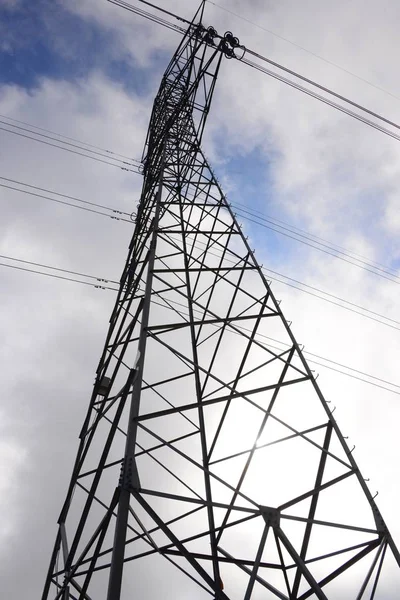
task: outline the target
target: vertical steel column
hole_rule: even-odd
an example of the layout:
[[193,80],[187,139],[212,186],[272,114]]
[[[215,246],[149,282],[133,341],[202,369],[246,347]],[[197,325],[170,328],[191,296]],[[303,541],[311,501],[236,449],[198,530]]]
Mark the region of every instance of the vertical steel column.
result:
[[149,249],[148,268],[143,306],[137,362],[136,369],[132,371],[127,383],[127,393],[133,383],[133,387],[127,434],[120,486],[120,495],[118,507],[113,549],[111,561],[107,600],[120,600],[126,537],[128,521],[132,480],[132,473],[137,486],[138,484],[138,477],[134,461],[135,446],[137,433],[137,425],[136,418],[139,411],[147,337],[147,330],[149,319],[153,276],[157,239],[157,234],[162,194],[165,163],[165,147],[164,149],[161,164],[158,188],[155,201],[155,212],[153,222],[153,233]]

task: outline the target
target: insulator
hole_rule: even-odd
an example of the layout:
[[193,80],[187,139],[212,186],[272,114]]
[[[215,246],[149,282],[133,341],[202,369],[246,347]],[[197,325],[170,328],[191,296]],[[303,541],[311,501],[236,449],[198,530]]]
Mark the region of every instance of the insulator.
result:
[[219,36],[218,35],[217,31],[212,27],[210,26],[207,30],[207,31],[203,39],[204,39],[205,42],[210,45],[215,45],[215,37]]
[[204,26],[200,24],[199,24],[195,27],[194,34],[195,36],[199,38],[201,38],[205,30]]
[[220,50],[224,53],[226,57],[230,59],[234,57],[234,52],[232,47],[230,46],[225,38],[222,38],[219,45]]
[[225,39],[232,48],[238,47],[240,44],[239,40],[237,37],[233,36],[232,32],[228,31],[227,30],[224,37]]

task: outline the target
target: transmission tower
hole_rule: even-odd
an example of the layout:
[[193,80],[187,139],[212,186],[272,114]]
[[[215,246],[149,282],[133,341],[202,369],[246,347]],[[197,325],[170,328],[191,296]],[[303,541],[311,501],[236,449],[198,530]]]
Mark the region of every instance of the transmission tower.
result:
[[[238,40],[229,32],[220,37],[214,29],[202,27],[201,17],[189,27],[164,74],[152,112],[143,161],[144,182],[133,235],[87,413],[79,438],[79,447],[68,492],[58,522],[58,531],[41,600],[116,600],[135,596],[122,587],[129,572],[136,578],[143,565],[162,557],[186,575],[196,591],[188,597],[239,600],[276,598],[288,600],[390,598],[393,572],[400,566],[400,556],[363,477],[269,285],[200,147],[221,62],[241,51]],[[174,578],[164,582],[174,590]]]

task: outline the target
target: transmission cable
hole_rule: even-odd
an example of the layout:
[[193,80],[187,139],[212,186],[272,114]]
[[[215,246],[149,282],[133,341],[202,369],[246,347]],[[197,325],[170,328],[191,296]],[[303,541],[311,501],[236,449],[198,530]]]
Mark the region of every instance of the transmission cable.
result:
[[261,220],[288,231],[315,243],[361,262],[366,265],[398,278],[397,271],[390,267],[381,263],[372,260],[368,257],[356,253],[344,247],[316,235],[306,230],[297,227],[287,222],[271,216],[261,211],[255,209],[251,209],[245,204],[235,201],[228,201],[229,205],[234,207],[241,211],[249,214]]
[[246,48],[246,53],[283,71],[310,85],[338,99],[355,108],[356,108],[377,119],[400,130],[400,125],[356,102],[340,94],[329,88],[320,84],[315,81],[308,78],[260,54]]
[[[265,273],[271,281],[277,282],[307,294],[343,309],[381,324],[396,330],[400,330],[400,328],[380,320],[377,317],[384,319],[400,326],[400,321],[391,318],[366,308],[362,306],[310,285],[265,267],[261,266],[261,270]],[[349,305],[350,306],[344,306],[336,302],[323,297],[292,284],[274,277],[269,274],[271,273],[283,277],[291,281],[318,292],[326,295],[334,299]],[[221,258],[222,254],[208,250],[208,254]],[[204,247],[208,246],[199,240],[193,245],[198,249],[200,244]],[[225,261],[235,265],[234,260],[225,257]],[[355,307],[370,314],[365,314],[350,307]]]
[[[400,395],[400,391],[396,391],[358,376],[359,375],[363,375],[375,380],[392,386],[400,389],[400,385],[394,383],[384,379],[371,375],[370,374],[348,366],[308,351],[303,351],[303,354],[306,354],[318,359],[328,362],[336,366],[341,367],[358,374],[357,376],[342,370],[316,361],[316,360],[311,359],[307,361],[310,363],[316,364],[325,368],[342,374],[387,391]],[[268,339],[287,347],[291,345],[276,339],[257,332],[254,337]],[[173,309],[167,305],[158,303],[152,300],[152,303],[156,304],[165,309],[167,309],[177,313],[184,318],[189,317],[189,314],[185,314],[176,309]],[[168,299],[168,303],[175,304],[187,308],[184,304]],[[247,333],[252,333],[252,331],[240,326],[236,326],[237,328]],[[240,336],[240,333],[227,328],[229,332]],[[269,347],[279,350],[282,348],[265,344]],[[211,324],[214,328],[218,328],[218,324]],[[195,312],[201,312],[197,309],[194,309]]]
[[279,227],[284,224],[297,234],[305,234],[305,237],[317,243],[324,242],[332,248],[336,250],[342,250],[346,254],[357,260],[362,259],[368,261],[371,266],[378,267],[382,267],[387,272],[392,272],[396,276],[396,270],[386,265],[372,260],[368,257],[357,253],[342,246],[336,244],[326,239],[316,235],[308,231],[295,226],[288,222],[284,221],[253,208],[250,209],[247,205],[237,201],[233,202],[229,202],[230,205],[236,207],[240,210],[243,210],[256,217],[271,223]]
[[[106,149],[93,144],[88,143],[78,139],[71,137],[65,135],[27,122],[23,121],[4,115],[0,114],[0,118],[6,119],[14,122],[41,130],[66,139],[72,141],[77,142],[84,145],[109,154],[122,158],[127,159],[131,161],[136,163],[141,164],[140,160]],[[61,142],[63,140],[58,140]]]
[[[275,223],[264,217],[259,217],[248,210],[240,207],[240,212],[236,213],[241,217],[254,223],[286,236],[320,251],[325,252],[323,249],[303,241],[303,240],[288,235],[281,231],[268,226],[260,222],[259,219],[271,223],[277,227],[279,227],[313,242],[315,241],[306,235],[301,234]],[[107,206],[91,202],[36,186],[0,176],[0,180],[2,180],[32,188],[41,191],[70,199],[93,206],[105,209],[119,215],[131,216],[133,214],[117,210]],[[0,186],[9,189],[34,196],[51,201],[98,214],[102,216],[106,216],[115,220],[119,220],[131,223],[133,219],[126,219],[119,217],[115,217],[98,211],[86,209],[68,202],[61,201],[39,194],[0,183]],[[398,283],[394,280],[400,278],[394,274],[389,272],[387,267],[383,268],[356,258],[359,262],[392,276],[386,279]],[[353,258],[346,252],[337,250],[333,247],[316,241],[315,243],[348,257]],[[348,263],[360,268],[366,268],[352,261],[346,260]],[[256,220],[244,215],[241,211],[251,214],[256,217]],[[345,260],[345,259],[330,252],[326,253],[338,259]],[[370,269],[364,269],[374,274],[380,275]],[[235,207],[235,202],[230,204]]]
[[[286,285],[290,287],[298,290],[342,308],[350,311],[392,328],[395,329],[399,329],[391,325],[373,317],[368,315],[365,315],[356,310],[350,308],[337,303],[333,301],[302,289],[294,285],[280,280],[272,277],[269,274],[270,279],[277,281]],[[281,274],[277,273],[279,275],[304,286],[329,296],[333,299],[338,300],[367,312],[368,312],[372,315],[378,316],[382,318],[395,323],[400,324],[400,322],[396,321],[395,320],[365,308],[361,306],[329,293],[318,289]],[[260,268],[265,272],[275,272],[268,269]],[[229,262],[233,263],[234,261],[228,259],[224,259]],[[206,245],[198,240],[198,244]],[[394,279],[389,279],[395,283],[397,283]],[[212,170],[208,164],[208,167],[212,173]],[[214,253],[209,251],[210,255]],[[378,275],[379,273],[372,272]],[[216,254],[215,254],[215,256],[221,256]],[[214,173],[213,175],[214,179],[215,177]],[[336,257],[340,259],[342,257]],[[190,194],[188,197],[190,198]]]
[[[130,213],[99,204],[68,195],[57,192],[36,186],[16,180],[0,176],[0,180],[6,181],[12,183],[19,185],[25,186],[30,188],[48,193],[89,205],[108,210],[114,213],[119,215],[123,215],[131,217],[132,213]],[[10,187],[9,189],[13,189],[25,193],[29,193],[28,190],[19,189]],[[66,203],[70,206],[74,206],[77,208],[82,208],[68,203]],[[52,200],[51,198],[47,198],[43,196],[39,196],[41,197]],[[103,214],[102,212],[97,214]]]
[[[288,231],[299,237],[318,244],[321,248],[315,246],[311,246],[317,249],[326,248],[349,258],[353,258],[362,264],[377,270],[393,277],[396,279],[400,279],[398,275],[389,267],[383,265],[379,266],[370,262],[367,262],[359,258],[355,258],[349,251],[345,251],[339,250],[329,244],[330,242],[327,244],[320,242],[307,235],[295,231],[290,227],[285,227],[274,222],[267,218],[258,216],[246,209],[240,208],[238,209],[241,211],[240,216],[246,218],[243,212],[254,216],[257,220],[258,224],[263,225],[260,221],[264,221],[282,229],[283,231],[272,229],[272,230],[283,234],[284,231]],[[302,242],[302,239],[292,238],[293,239],[297,239],[297,241]],[[358,266],[356,263],[350,263]],[[340,256],[336,256],[336,258],[340,258]]]
[[[278,73],[264,67],[246,58],[246,55],[250,55],[257,59],[267,63],[314,87],[371,116],[395,128],[400,130],[400,125],[356,102],[302,75],[250,49],[245,48],[245,54],[237,60],[288,85],[324,103],[393,138],[400,142],[400,136],[342,105],[338,104],[332,100],[283,76]],[[152,20],[182,33],[187,33],[184,29],[174,25],[169,22],[165,22],[150,13],[146,14],[142,14],[141,10],[121,0],[107,0],[111,3]],[[152,4],[153,8],[161,10],[158,6]],[[175,14],[174,18],[179,18]]]
[[[263,266],[262,269],[268,276],[271,280],[282,284],[344,309],[376,322],[394,329],[399,330],[399,328],[383,321],[380,318],[400,326],[400,322],[350,301],[308,284]],[[7,178],[0,177],[0,179],[8,181],[50,193],[109,210],[118,214],[129,215],[129,213],[87,201],[68,195],[55,192],[36,186],[31,185]],[[0,186],[48,200],[56,202],[60,202],[55,199],[28,191],[4,185],[0,183]],[[272,276],[272,273],[319,293],[313,293],[287,282]],[[132,224],[131,220],[115,217],[96,211],[89,211],[97,214]],[[60,203],[71,207],[80,209],[81,207],[65,202]],[[215,252],[209,251],[209,254],[220,258],[221,255]],[[199,239],[194,246],[200,248],[200,244],[206,246]],[[330,300],[319,295],[323,294],[337,301]],[[234,262],[226,257],[225,261],[233,263]],[[356,308],[370,314],[365,314],[354,308]],[[344,306],[338,302],[347,304],[350,306]]]
[[[275,281],[329,303],[379,323],[395,329],[399,328],[379,320],[384,319],[400,326],[400,322],[396,320],[371,310],[330,293],[265,267],[261,269],[267,273],[271,280]],[[51,201],[97,214],[117,220],[132,224],[131,220],[116,217],[97,211],[89,209],[32,192],[6,185],[0,183],[0,186],[9,189]],[[8,181],[50,193],[82,202],[121,214],[129,215],[123,211],[117,211],[113,208],[82,200],[75,197],[57,193],[49,190],[7,178],[0,177],[0,179]],[[271,276],[270,273],[274,274],[299,284],[321,294],[324,294],[334,299],[349,305],[345,306],[314,293],[309,292],[295,285]],[[214,255],[220,258],[220,254],[209,251],[209,255]],[[370,316],[353,309],[357,308],[365,312],[370,313]],[[204,243],[197,241],[196,247]],[[233,261],[226,259],[229,263]],[[374,318],[379,316],[380,319]]]
[[[274,273],[291,281],[296,282],[305,287],[319,292],[352,306],[391,322],[400,325],[400,321],[391,318],[371,310],[330,293],[295,279],[279,273],[263,266],[262,271],[270,273]],[[269,276],[272,280],[293,288],[307,294],[359,315],[391,328],[398,330],[400,330],[400,328],[392,325],[374,317],[362,313],[349,307],[345,306],[302,289],[285,281]]]
[[[125,9],[133,13],[143,17],[149,20],[165,27],[169,29],[182,34],[186,33],[186,29],[180,26],[155,15],[121,0],[106,0],[110,3]],[[168,12],[154,5],[150,5],[159,10],[164,12]],[[184,20],[176,15],[174,15],[176,19],[182,21]],[[151,4],[146,2],[145,4]]]
[[[18,266],[0,262],[0,266],[10,268],[15,270],[28,272],[62,280],[93,287],[99,289],[107,290],[118,291],[118,288],[113,288],[102,284],[108,280],[99,279],[97,280],[101,283],[97,284],[83,281],[54,274],[36,270],[25,267],[20,267]],[[58,269],[54,267],[43,265],[45,267],[50,269],[54,269],[60,271],[69,272],[62,269]],[[98,278],[92,277],[96,280]],[[14,260],[20,260],[18,259],[11,259]],[[27,261],[20,261],[23,262],[29,262]],[[88,277],[87,275],[84,276]]]
[[[170,16],[171,16],[177,20],[186,24],[191,25],[191,21],[188,20],[176,14],[171,12],[164,9],[159,6],[152,3],[147,0],[136,0],[139,2],[146,5],[151,7]],[[132,6],[123,0],[117,0],[119,3],[130,6]]]
[[[119,289],[104,285],[104,283],[117,283],[116,281],[110,280],[46,265],[42,264],[6,256],[0,256],[0,258],[5,258],[9,260],[14,260],[23,263],[72,274],[97,280],[99,284],[92,283],[79,280],[32,269],[0,262],[0,266],[41,275],[93,287],[98,289],[107,290],[118,292]],[[306,351],[303,353],[346,369],[359,374],[395,387],[400,388],[400,386],[396,384],[361,371],[316,354]],[[374,386],[396,394],[400,393],[373,382],[367,380],[363,378],[310,359],[308,362],[318,365]],[[268,339],[285,346],[289,346],[284,342],[280,341],[260,333],[256,333],[256,337]],[[172,310],[184,317],[185,315],[176,310],[164,304],[160,304],[164,309]],[[182,306],[186,308],[184,304],[171,300],[167,301],[178,306]],[[240,326],[236,326],[248,334],[252,331]],[[232,333],[240,335],[237,331]],[[153,300],[152,303],[159,304]],[[198,308],[194,310],[198,313]],[[215,323],[214,326],[218,327]]]
[[[284,236],[297,241],[301,243],[317,250],[361,269],[371,273],[375,275],[397,284],[400,284],[400,279],[399,277],[392,275],[396,278],[388,277],[383,273],[375,271],[362,265],[356,263],[346,258],[333,253],[321,247],[316,246],[304,240],[302,240],[289,234],[274,228],[249,217],[241,213],[237,213],[240,217],[277,233]],[[399,281],[396,281],[397,278]]]
[[[6,121],[0,120],[0,124],[6,125],[25,132],[31,133],[34,135],[38,136],[70,146],[105,158],[109,158],[109,160],[113,160],[120,163],[138,168],[140,165],[135,165],[130,162],[109,156],[106,154],[75,144],[41,133],[37,131],[33,131],[30,129],[13,124]],[[10,132],[14,132],[11,129]],[[37,141],[41,141],[39,138]]]
[[[132,225],[132,220],[117,216],[112,215],[99,211],[74,204],[61,200],[53,198],[34,192],[27,190],[20,189],[6,184],[0,183],[0,187],[27,194],[31,196],[40,198],[56,203],[63,205],[69,206],[87,212],[92,213],[106,217],[113,220],[126,222]],[[115,209],[107,208],[107,209],[112,211]]]
[[106,283],[111,283],[119,285],[119,282],[113,280],[101,278],[95,276],[73,271],[44,264],[34,262],[5,255],[0,255],[0,259],[5,259],[14,261],[38,267],[45,268],[69,274],[76,275],[87,278],[92,279]]
[[[232,213],[235,217],[239,214],[239,216],[249,221],[301,243],[340,260],[392,282],[400,285],[400,277],[386,270],[369,263],[359,264],[350,260],[351,256],[346,258],[337,254],[345,254],[336,250],[336,249],[316,241],[314,242],[319,245],[317,246],[299,238],[299,234],[294,231],[289,230],[293,235],[272,227],[261,222],[259,217],[253,219],[246,215],[240,212],[240,213]],[[275,225],[283,229],[288,229],[279,225]],[[211,168],[208,164],[208,168],[212,174]],[[360,262],[364,262],[357,258],[356,260]],[[306,237],[308,236],[301,235],[301,237]],[[217,180],[213,173],[213,177]],[[265,221],[269,219],[261,219]],[[245,212],[251,212],[246,210]],[[323,248],[329,248],[329,250]],[[391,277],[387,277],[388,274]],[[188,197],[190,200],[190,195]],[[328,251],[333,250],[333,252]]]
[[[400,141],[400,135],[395,133],[351,110],[346,107],[336,103],[329,99],[291,80],[284,77],[278,73],[264,67],[245,58],[242,58],[240,62],[245,64],[300,91],[326,104],[339,111],[344,113],[365,124],[398,141]],[[377,117],[384,121],[388,122],[400,130],[400,126],[378,115]],[[365,111],[371,113],[367,108]],[[350,101],[351,104],[355,104]]]
[[332,66],[378,90],[400,101],[400,97],[362,77],[330,60],[327,59],[311,51],[287,38],[257,23],[250,20],[243,16],[238,14],[227,8],[216,3],[211,0],[207,0],[207,2],[228,13],[229,13],[243,21],[248,23],[294,46],[326,63]]
[[[1,127],[0,126],[0,130],[31,140],[42,143],[46,145],[60,149],[68,152],[74,154],[102,163],[110,165],[123,170],[138,174],[140,174],[140,170],[134,170],[102,159],[95,156],[91,156],[59,145],[34,137],[15,131]],[[130,166],[135,166],[134,164]],[[60,139],[61,144],[62,143]]]

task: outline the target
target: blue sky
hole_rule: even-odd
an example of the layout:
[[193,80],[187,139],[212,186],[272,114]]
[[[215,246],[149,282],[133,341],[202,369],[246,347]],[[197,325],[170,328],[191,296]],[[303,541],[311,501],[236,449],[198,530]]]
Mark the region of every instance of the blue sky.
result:
[[167,57],[155,49],[150,64],[143,68],[130,55],[115,51],[118,45],[117,34],[103,27],[92,19],[85,19],[67,9],[64,2],[47,0],[23,0],[14,8],[0,7],[0,81],[4,84],[15,84],[31,90],[38,86],[44,77],[56,80],[76,81],[87,77],[94,70],[99,70],[112,80],[122,84],[129,90],[140,96],[149,94],[152,72],[161,69]]

